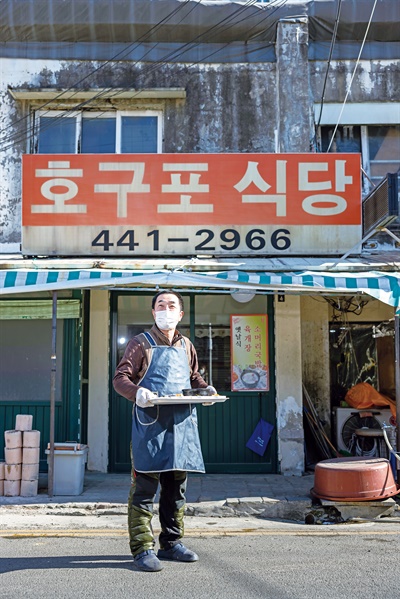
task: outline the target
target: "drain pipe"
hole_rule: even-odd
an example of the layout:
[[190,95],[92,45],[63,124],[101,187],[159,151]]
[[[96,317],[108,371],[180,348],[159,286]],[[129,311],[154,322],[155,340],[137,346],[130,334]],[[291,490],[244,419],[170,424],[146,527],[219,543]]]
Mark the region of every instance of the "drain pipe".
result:
[[390,429],[389,430],[390,433],[393,429],[393,427],[385,425],[385,423],[383,423],[381,429],[382,427],[383,435],[384,439],[389,451],[398,461],[400,464],[400,455],[396,453],[393,447],[392,446],[387,434],[386,429]]

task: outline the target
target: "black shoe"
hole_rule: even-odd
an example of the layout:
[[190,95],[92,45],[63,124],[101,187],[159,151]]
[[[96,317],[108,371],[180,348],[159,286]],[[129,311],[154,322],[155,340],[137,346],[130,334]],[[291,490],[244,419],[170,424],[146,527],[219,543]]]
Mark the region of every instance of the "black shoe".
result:
[[143,571],[154,572],[162,570],[163,566],[155,554],[154,550],[146,550],[134,556],[134,563],[137,568]]
[[171,548],[167,550],[159,549],[157,554],[158,558],[162,559],[179,561],[184,562],[194,562],[200,560],[197,554],[190,550],[181,543],[178,543]]

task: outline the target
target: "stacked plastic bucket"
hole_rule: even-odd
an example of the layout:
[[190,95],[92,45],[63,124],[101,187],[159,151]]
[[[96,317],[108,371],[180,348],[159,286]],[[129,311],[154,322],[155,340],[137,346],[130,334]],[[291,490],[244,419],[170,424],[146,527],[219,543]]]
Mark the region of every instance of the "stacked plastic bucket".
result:
[[[4,475],[3,492],[5,496],[13,497],[18,496],[31,497],[37,495],[38,491],[39,466],[40,450],[40,431],[32,430],[32,415],[16,415],[15,430],[9,430],[4,432],[5,442],[5,454]],[[0,478],[3,469],[0,464]]]

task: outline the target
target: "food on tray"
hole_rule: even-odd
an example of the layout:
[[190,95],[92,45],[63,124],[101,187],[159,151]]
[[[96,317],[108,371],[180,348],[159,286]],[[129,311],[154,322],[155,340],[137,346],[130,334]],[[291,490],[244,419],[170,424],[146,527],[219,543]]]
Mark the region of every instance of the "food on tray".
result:
[[184,396],[209,396],[208,391],[207,393],[206,388],[199,388],[195,389],[183,389],[182,392]]
[[203,405],[211,404],[215,402],[220,400],[224,401],[229,398],[227,396],[216,393],[217,394],[204,396],[205,395],[197,395],[185,396],[181,394],[173,394],[161,397],[154,398],[153,402],[156,404],[164,404],[181,402],[184,403],[203,403]]

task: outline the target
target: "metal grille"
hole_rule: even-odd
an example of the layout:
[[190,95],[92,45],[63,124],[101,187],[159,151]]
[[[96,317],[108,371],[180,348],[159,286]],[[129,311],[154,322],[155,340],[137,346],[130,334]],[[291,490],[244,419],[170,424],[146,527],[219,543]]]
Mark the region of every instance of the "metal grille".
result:
[[380,183],[365,199],[362,206],[363,212],[363,237],[373,229],[378,226],[383,226],[394,220],[394,218],[399,216],[398,183],[397,174],[388,174]]

